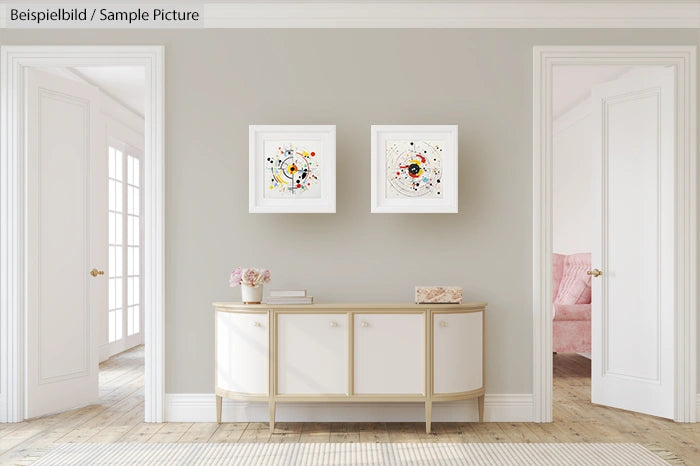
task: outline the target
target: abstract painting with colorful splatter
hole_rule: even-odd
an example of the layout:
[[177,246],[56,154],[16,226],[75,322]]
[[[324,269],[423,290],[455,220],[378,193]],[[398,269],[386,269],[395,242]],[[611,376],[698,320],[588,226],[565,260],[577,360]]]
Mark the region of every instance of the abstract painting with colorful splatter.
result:
[[321,197],[321,170],[320,161],[322,157],[318,142],[308,141],[287,141],[269,140],[264,143],[264,197],[270,199],[298,198],[316,199]]
[[442,143],[435,141],[411,140],[386,140],[386,198],[425,198],[442,199],[443,195],[441,187],[442,169]]

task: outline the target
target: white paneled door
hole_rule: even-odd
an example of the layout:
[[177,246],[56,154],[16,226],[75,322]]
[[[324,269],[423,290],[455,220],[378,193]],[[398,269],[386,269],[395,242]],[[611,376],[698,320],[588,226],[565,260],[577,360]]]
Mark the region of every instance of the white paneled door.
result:
[[598,86],[593,93],[594,136],[593,141],[593,266],[592,293],[592,399],[595,403],[673,419],[674,379],[674,107],[674,69],[670,67],[639,67],[617,80]]
[[97,138],[100,130],[96,126],[96,90],[88,86],[30,69],[28,76],[26,117],[28,162],[27,172],[28,200],[28,287],[27,354],[26,417],[30,418],[94,403],[98,400],[97,313],[106,308],[107,294],[107,277],[103,273],[107,263],[105,239],[107,235],[106,190],[106,157],[96,157]]

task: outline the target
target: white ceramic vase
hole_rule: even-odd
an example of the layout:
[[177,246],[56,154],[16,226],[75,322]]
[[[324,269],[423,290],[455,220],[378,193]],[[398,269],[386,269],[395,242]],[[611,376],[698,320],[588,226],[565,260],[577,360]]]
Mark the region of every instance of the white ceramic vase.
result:
[[262,300],[263,292],[263,285],[253,286],[243,285],[242,283],[241,290],[242,302],[246,304],[260,304]]

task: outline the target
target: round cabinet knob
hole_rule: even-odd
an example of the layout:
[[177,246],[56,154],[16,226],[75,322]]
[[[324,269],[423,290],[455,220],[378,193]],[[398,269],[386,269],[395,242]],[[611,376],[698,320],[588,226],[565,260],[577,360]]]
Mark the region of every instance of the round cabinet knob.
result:
[[369,323],[365,321],[363,321],[361,325],[361,326],[367,328],[365,327],[369,327]]
[[338,326],[337,322],[333,321],[331,322],[330,323],[330,327],[336,327]]
[[261,323],[257,321],[255,321],[253,325],[256,327],[261,327]]
[[441,327],[448,327],[448,323],[445,321],[441,321],[440,324]]

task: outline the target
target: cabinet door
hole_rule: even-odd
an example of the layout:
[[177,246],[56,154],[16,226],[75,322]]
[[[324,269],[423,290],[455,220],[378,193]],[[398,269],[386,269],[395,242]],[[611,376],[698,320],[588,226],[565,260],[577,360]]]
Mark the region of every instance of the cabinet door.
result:
[[483,384],[482,375],[482,361],[483,343],[482,326],[483,312],[475,312],[471,313],[437,313],[433,315],[434,372],[434,393],[452,393],[469,391],[481,388]]
[[347,316],[343,314],[278,314],[277,326],[277,385],[279,394],[347,394]]
[[425,338],[423,314],[355,314],[354,319],[354,389],[356,394],[425,394]]
[[245,314],[216,311],[216,383],[219,388],[237,393],[268,394],[268,335],[269,331],[267,314]]

